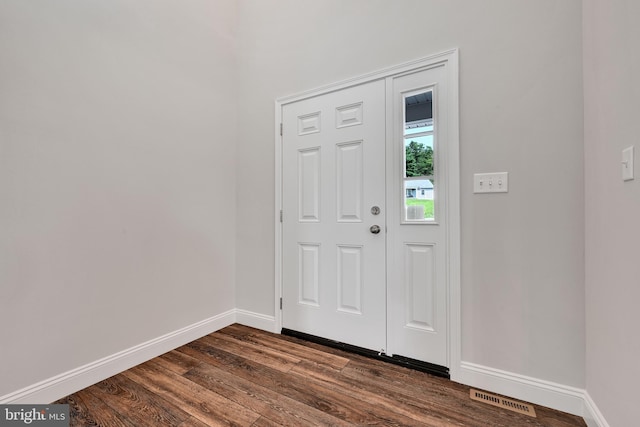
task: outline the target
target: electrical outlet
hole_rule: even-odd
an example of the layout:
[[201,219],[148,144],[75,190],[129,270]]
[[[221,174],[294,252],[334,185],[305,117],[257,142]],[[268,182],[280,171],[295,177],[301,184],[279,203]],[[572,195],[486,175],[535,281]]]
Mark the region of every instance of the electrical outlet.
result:
[[486,173],[474,174],[474,193],[487,193],[508,192],[508,172],[501,172],[499,173]]

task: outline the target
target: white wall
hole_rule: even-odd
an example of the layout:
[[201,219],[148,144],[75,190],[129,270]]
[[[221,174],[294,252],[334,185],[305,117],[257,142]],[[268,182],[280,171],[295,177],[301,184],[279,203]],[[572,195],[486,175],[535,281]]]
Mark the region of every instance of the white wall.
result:
[[[587,332],[586,383],[587,391],[611,426],[637,426],[637,388],[640,381],[640,342],[638,331],[640,316],[638,305],[640,298],[640,170],[640,91],[637,80],[640,73],[640,51],[638,45],[640,38],[640,3],[633,0],[614,0],[608,1],[584,0],[585,159],[586,205],[586,316]],[[621,150],[635,144],[636,177],[635,181],[623,182],[621,178]]]
[[[581,1],[556,0],[412,1],[360,0],[239,0],[238,17],[239,76],[240,80],[239,113],[248,125],[238,126],[238,165],[236,177],[239,191],[250,187],[255,190],[253,198],[237,198],[237,307],[266,315],[274,315],[274,110],[274,99],[453,48],[460,48],[460,113],[462,205],[462,266],[463,360],[575,387],[584,387],[584,255]],[[506,195],[472,195],[473,172],[510,171],[510,192]]]
[[231,0],[177,2],[168,0],[32,0],[3,0],[0,4],[0,320],[0,396],[233,308],[235,272],[235,57],[233,41],[235,3]]

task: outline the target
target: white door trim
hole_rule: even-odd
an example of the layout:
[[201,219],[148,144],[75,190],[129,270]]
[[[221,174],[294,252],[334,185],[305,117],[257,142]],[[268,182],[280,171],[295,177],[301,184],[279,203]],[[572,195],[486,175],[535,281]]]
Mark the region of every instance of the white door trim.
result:
[[461,362],[460,263],[460,194],[459,140],[458,61],[458,49],[454,49],[444,52],[339,82],[289,96],[278,98],[275,102],[275,212],[275,294],[274,307],[276,333],[282,329],[282,313],[280,309],[280,302],[282,294],[282,224],[280,220],[282,205],[282,140],[281,133],[282,109],[284,105],[305,99],[377,80],[439,65],[445,65],[450,86],[447,105],[449,109],[447,126],[449,135],[448,142],[451,158],[456,161],[451,162],[446,178],[450,184],[450,202],[446,218],[449,225],[447,264],[448,290],[448,357],[451,379],[455,381],[459,377]]

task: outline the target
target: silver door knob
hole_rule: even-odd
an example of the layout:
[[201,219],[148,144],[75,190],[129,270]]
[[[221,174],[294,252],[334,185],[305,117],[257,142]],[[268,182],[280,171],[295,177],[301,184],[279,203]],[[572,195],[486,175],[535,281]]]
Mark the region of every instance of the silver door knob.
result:
[[378,225],[372,225],[370,228],[370,232],[374,234],[376,234],[380,233],[381,229]]

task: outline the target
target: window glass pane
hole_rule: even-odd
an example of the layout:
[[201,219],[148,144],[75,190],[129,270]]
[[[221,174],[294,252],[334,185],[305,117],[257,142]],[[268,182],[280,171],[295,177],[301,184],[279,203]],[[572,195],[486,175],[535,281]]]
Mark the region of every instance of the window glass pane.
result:
[[416,137],[405,138],[405,178],[410,177],[424,176],[433,177],[433,134]]
[[432,109],[432,90],[405,97],[404,156],[404,208],[406,221],[431,221],[435,220],[434,209],[435,182],[434,177],[434,127]]

